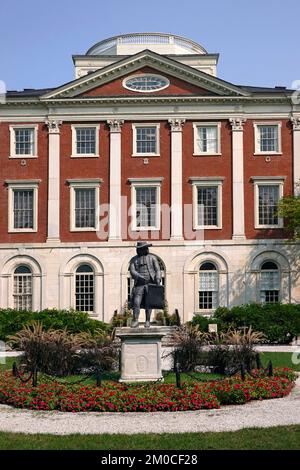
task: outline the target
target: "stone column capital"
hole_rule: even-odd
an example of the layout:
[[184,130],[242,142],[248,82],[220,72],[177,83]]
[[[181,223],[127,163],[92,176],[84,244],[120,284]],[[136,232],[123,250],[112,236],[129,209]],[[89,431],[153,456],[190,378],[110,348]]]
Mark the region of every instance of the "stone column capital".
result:
[[54,120],[50,119],[48,120],[46,120],[45,123],[48,128],[48,133],[51,134],[59,134],[60,132],[60,128],[62,124],[62,121],[58,120]]
[[232,129],[232,131],[243,131],[243,127],[246,121],[246,118],[240,117],[236,117],[234,118],[230,118],[229,121],[231,125]]
[[184,119],[172,119],[174,118],[168,120],[168,121],[170,125],[172,133],[173,132],[181,132],[182,130],[182,128],[186,120]]
[[124,124],[124,120],[118,119],[110,119],[112,120],[107,120],[107,123],[110,128],[110,132],[113,133],[120,133],[121,131],[122,125]]
[[292,123],[293,129],[293,131],[299,131],[300,129],[300,117],[291,117],[291,119],[290,119]]

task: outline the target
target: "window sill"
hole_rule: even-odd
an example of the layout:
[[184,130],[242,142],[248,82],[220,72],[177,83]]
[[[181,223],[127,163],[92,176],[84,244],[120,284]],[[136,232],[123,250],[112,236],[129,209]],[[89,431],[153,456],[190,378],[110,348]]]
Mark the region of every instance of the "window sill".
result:
[[193,156],[197,157],[208,156],[222,156],[222,153],[217,152],[213,153],[208,153],[204,152],[206,153],[193,153]]
[[98,228],[72,228],[71,227],[70,232],[97,232],[98,230]]
[[37,233],[37,229],[11,229],[7,231],[9,232],[7,233]]
[[144,158],[153,157],[160,157],[160,154],[146,153],[137,153],[130,155],[133,157],[140,157]]
[[11,155],[7,158],[12,159],[36,159],[39,157],[36,155],[29,155],[25,154],[26,155]]
[[282,229],[284,228],[283,225],[259,225],[254,227],[257,230],[265,229],[263,230],[270,229]]
[[254,156],[279,156],[284,154],[281,152],[274,152],[268,151],[270,152],[256,152],[255,151]]
[[130,231],[135,232],[143,232],[156,231],[160,231],[160,228],[158,227],[135,227],[130,229],[132,230]]
[[83,159],[88,158],[97,158],[99,157],[98,153],[97,155],[91,154],[81,154],[83,155],[79,154],[81,155],[71,155],[70,158],[85,158]]
[[193,227],[193,230],[222,230],[222,227],[220,226],[197,226]]

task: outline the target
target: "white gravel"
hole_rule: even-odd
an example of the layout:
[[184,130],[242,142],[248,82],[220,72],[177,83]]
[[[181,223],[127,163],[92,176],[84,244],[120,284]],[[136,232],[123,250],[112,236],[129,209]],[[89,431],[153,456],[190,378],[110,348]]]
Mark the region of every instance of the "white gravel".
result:
[[235,431],[244,428],[258,428],[300,424],[300,377],[296,381],[296,386],[290,395],[284,398],[252,402],[246,405],[222,407],[218,410],[207,410],[184,412],[126,413],[80,413],[44,412],[24,410],[20,410],[0,404],[0,431],[31,434],[54,434],[58,435],[77,434],[123,434],[156,433],[210,432]]

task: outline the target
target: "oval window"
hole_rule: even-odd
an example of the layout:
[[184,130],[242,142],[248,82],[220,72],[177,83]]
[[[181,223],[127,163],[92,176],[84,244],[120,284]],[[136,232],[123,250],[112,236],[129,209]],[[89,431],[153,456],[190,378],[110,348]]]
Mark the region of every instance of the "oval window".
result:
[[170,83],[168,79],[164,77],[158,75],[148,74],[142,74],[126,78],[123,82],[123,86],[128,89],[133,91],[142,92],[149,92],[158,91],[168,87]]

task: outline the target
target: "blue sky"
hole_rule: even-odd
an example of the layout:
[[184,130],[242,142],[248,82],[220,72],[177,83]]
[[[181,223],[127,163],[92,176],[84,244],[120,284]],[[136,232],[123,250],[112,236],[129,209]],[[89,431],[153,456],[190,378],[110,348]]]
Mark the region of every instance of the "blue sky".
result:
[[5,81],[8,89],[39,88],[53,87],[72,80],[74,76],[71,54],[83,54],[94,43],[111,36],[128,32],[155,31],[172,33],[188,37],[201,44],[210,52],[220,52],[220,59],[218,73],[219,77],[237,84],[272,86],[278,85],[290,87],[293,81],[300,79],[299,30],[300,0],[212,0],[208,1],[198,0],[86,0],[82,1],[70,0],[0,0],[0,79]]

